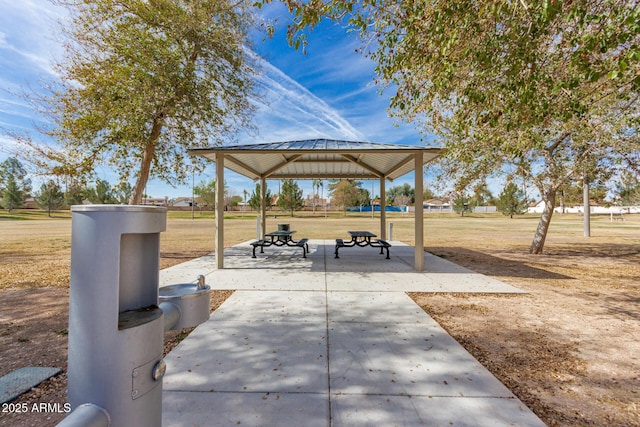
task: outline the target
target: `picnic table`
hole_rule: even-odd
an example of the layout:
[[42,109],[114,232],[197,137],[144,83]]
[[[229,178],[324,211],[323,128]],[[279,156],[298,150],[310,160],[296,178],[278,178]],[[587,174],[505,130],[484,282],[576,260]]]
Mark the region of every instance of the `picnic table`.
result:
[[305,238],[295,241],[292,237],[297,231],[289,230],[276,230],[276,231],[265,233],[264,238],[251,243],[253,250],[252,258],[256,258],[255,249],[260,246],[260,253],[264,253],[264,247],[275,245],[276,246],[284,246],[301,247],[303,250],[303,258],[306,258],[306,254],[309,250],[307,243],[309,239]]
[[345,241],[342,239],[336,239],[335,254],[335,258],[339,258],[338,251],[340,247],[352,247],[357,246],[361,247],[368,246],[380,248],[380,254],[383,254],[383,251],[386,250],[386,259],[390,259],[389,252],[389,248],[392,246],[387,241],[380,239],[375,239],[377,235],[368,231],[348,231],[348,233],[351,237],[351,240]]

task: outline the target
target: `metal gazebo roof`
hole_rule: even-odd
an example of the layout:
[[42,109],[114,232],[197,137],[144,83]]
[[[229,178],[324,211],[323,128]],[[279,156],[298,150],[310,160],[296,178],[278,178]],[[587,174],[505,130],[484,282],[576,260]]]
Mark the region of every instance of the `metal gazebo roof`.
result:
[[214,161],[216,153],[225,153],[225,168],[254,180],[262,178],[269,179],[326,179],[330,178],[357,179],[385,179],[391,181],[408,173],[416,168],[413,162],[415,151],[423,151],[424,164],[430,162],[439,155],[441,149],[378,143],[323,139],[307,140],[193,149],[188,151],[193,155],[199,155]]
[[[189,149],[191,155],[202,156],[216,163],[216,194],[224,194],[224,169],[227,168],[244,176],[261,182],[261,229],[263,234],[266,229],[266,208],[264,191],[267,179],[377,179],[380,183],[380,194],[385,195],[385,182],[393,180],[414,170],[419,169],[439,156],[443,150],[437,148],[325,139],[313,139],[309,140]],[[222,197],[217,197],[215,205],[216,229],[215,245],[216,265],[218,269],[224,268],[224,209]],[[424,246],[423,209],[415,209],[415,269],[419,271],[424,267]],[[423,173],[415,173],[415,206],[423,206]],[[381,197],[380,226],[380,235],[383,241],[386,237],[385,225],[386,217],[384,197]]]

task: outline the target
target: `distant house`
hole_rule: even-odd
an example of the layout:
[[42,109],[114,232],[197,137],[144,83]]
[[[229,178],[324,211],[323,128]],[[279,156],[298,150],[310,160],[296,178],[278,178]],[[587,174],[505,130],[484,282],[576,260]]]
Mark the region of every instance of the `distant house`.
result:
[[322,198],[318,197],[314,197],[311,195],[307,195],[307,196],[303,201],[304,206],[307,207],[315,207],[324,206],[328,203],[327,199]]
[[168,206],[168,197],[163,197],[165,198],[142,198],[141,204],[143,205],[162,206]]
[[447,212],[451,211],[451,204],[448,202],[441,199],[436,198],[432,198],[427,200],[423,202],[423,209],[426,211],[430,211]]
[[32,197],[30,197],[25,199],[23,204],[22,207],[26,209],[36,209],[39,207],[38,206],[34,198]]
[[542,201],[534,201],[530,203],[527,209],[528,214],[529,213],[542,213],[544,209],[545,205],[544,201],[540,200]]
[[[191,207],[194,200],[192,197],[177,197],[173,203],[174,208],[175,207]],[[197,200],[194,205],[197,206]]]
[[[559,213],[564,213],[583,214],[584,210],[582,205],[576,205],[568,206],[564,205],[564,210],[562,206],[558,206],[554,208],[554,212]],[[589,202],[590,208],[591,213],[599,214],[610,213],[612,210],[612,208],[603,207],[598,204],[595,200],[591,199]],[[541,200],[537,202],[532,202],[529,206],[527,210],[528,213],[535,213],[539,214],[543,212],[545,207],[545,202]]]

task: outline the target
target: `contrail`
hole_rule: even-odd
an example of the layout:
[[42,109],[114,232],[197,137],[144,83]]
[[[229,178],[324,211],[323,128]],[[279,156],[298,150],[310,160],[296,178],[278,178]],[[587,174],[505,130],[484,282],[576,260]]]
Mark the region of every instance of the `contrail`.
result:
[[286,140],[312,138],[323,138],[357,140],[364,140],[364,135],[350,124],[340,113],[274,66],[254,53],[250,53],[258,63],[262,73],[256,77],[259,95],[253,102],[257,109],[255,120],[258,127],[259,138],[252,138],[254,142],[260,142],[276,140]]

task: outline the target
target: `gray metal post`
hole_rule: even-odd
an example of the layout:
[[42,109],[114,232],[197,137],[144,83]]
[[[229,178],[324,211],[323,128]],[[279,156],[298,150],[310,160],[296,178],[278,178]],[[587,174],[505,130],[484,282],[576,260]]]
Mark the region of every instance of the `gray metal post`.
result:
[[584,222],[583,226],[584,230],[584,237],[590,237],[590,208],[589,187],[589,183],[587,177],[585,173],[583,185],[583,193],[584,219],[583,217]]
[[257,216],[256,219],[256,240],[260,240],[262,235],[261,230],[261,220],[260,216]]
[[393,240],[393,222],[389,222],[388,225],[389,230],[388,231],[388,236],[387,236],[389,241]]
[[160,426],[162,410],[162,380],[164,365],[162,358],[164,325],[162,312],[158,306],[159,250],[160,233],[166,229],[166,208],[142,206],[88,205],[72,207],[72,238],[69,325],[68,400],[74,410],[87,402],[105,409],[113,426]]

